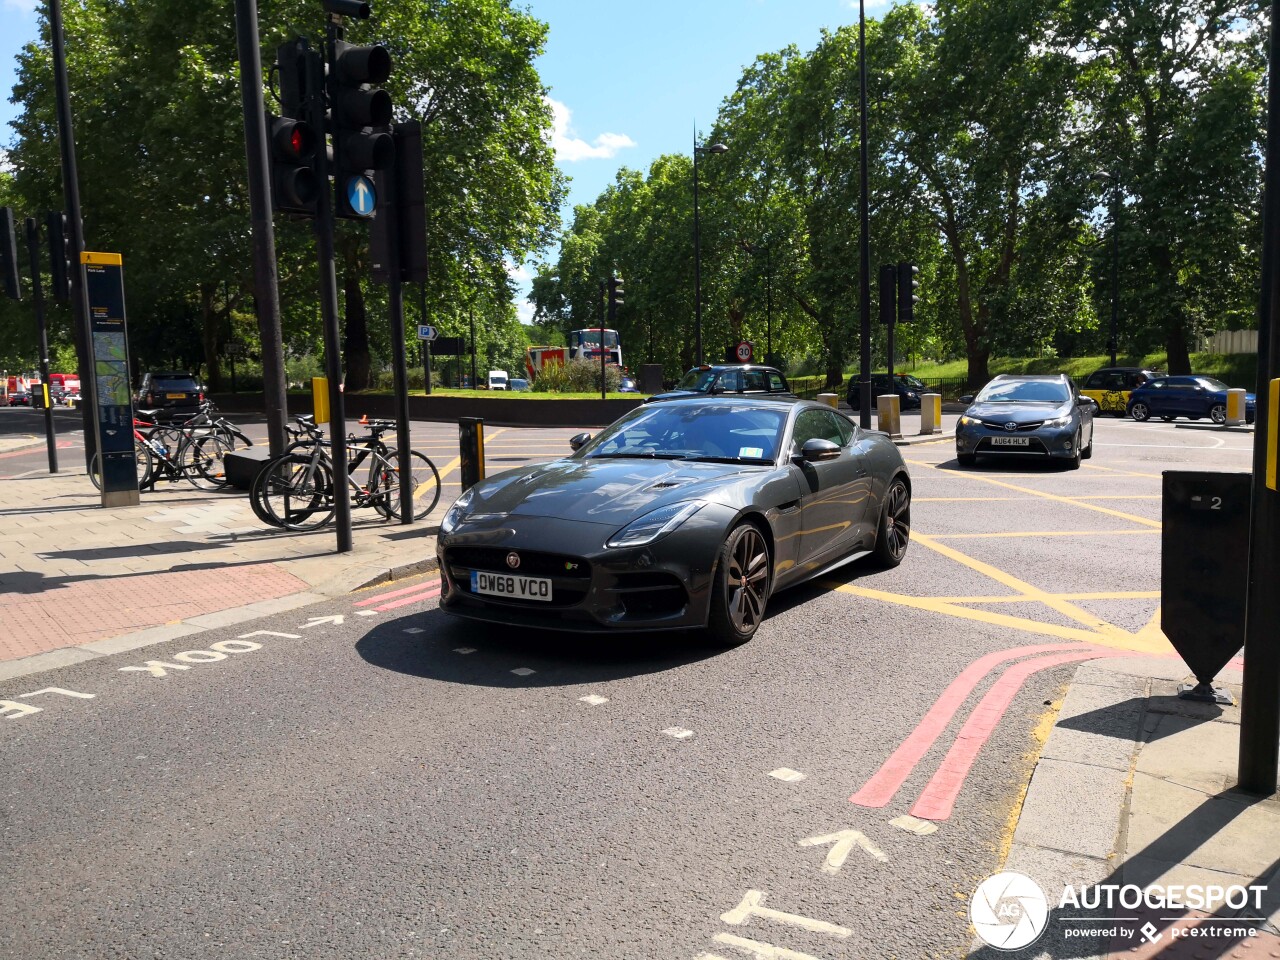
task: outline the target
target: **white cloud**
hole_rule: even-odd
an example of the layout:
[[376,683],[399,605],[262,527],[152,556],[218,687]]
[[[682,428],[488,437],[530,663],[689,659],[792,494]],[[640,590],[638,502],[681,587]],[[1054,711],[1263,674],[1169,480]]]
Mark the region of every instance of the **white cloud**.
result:
[[637,146],[628,135],[609,132],[599,134],[591,144],[575,136],[571,124],[571,111],[566,105],[551,98],[546,99],[552,110],[553,120],[552,145],[559,161],[574,162],[585,159],[611,158],[621,149]]
[[15,10],[23,13],[34,14],[39,5],[39,0],[3,0],[3,9],[10,10]]

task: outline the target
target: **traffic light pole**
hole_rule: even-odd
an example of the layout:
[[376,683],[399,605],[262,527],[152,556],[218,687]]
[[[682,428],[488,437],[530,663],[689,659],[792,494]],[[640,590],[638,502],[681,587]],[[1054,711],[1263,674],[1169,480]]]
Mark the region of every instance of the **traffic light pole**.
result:
[[859,424],[864,429],[871,429],[871,346],[869,217],[867,83],[865,40],[865,0],[859,0],[859,44],[858,57],[860,77],[860,143],[859,147],[860,169],[859,209],[860,227],[859,311],[860,315],[860,340],[859,395],[860,399]]
[[26,218],[25,223],[26,235],[31,272],[33,300],[39,340],[41,381],[46,393],[45,418],[49,473],[58,473],[58,461],[56,449],[56,435],[51,398],[48,397],[49,371],[47,326],[39,257],[39,227],[35,218]]
[[[348,487],[347,433],[342,389],[341,342],[338,317],[338,296],[335,265],[334,222],[331,192],[328,188],[328,169],[327,152],[321,144],[314,154],[315,174],[321,188],[318,192],[317,211],[314,223],[318,254],[319,286],[329,394],[332,477],[336,527],[337,553],[352,551],[351,502]],[[307,72],[306,102],[309,122],[313,130],[325,130],[325,62],[318,52],[308,50],[306,54]],[[331,51],[335,26],[330,22],[329,31]]]
[[1280,561],[1280,495],[1277,468],[1276,392],[1271,389],[1273,378],[1280,376],[1280,165],[1277,150],[1280,134],[1280,2],[1272,0],[1269,54],[1271,68],[1268,82],[1267,145],[1264,173],[1264,193],[1261,300],[1259,312],[1257,393],[1245,624],[1244,670],[1241,703],[1238,779],[1241,789],[1266,796],[1276,793],[1280,751],[1280,641],[1275,632],[1280,620],[1280,592],[1274,588]]
[[79,258],[85,247],[65,51],[65,42],[60,0],[50,0],[48,5],[54,68],[64,201],[68,217],[73,250],[69,251],[72,265],[70,273],[70,298],[73,311],[73,337],[77,354],[77,364],[85,400],[82,409],[85,463],[88,470],[98,450],[97,423],[96,376],[90,354],[89,313],[87,295]]
[[256,0],[234,0],[244,122],[253,251],[254,301],[262,347],[263,385],[270,454],[280,456],[286,447],[287,391],[284,365],[271,199],[269,191],[270,163],[267,141]]
[[[428,396],[432,394],[431,375],[431,341],[420,341],[423,354],[424,378],[424,393]],[[420,323],[426,325],[426,286],[425,281],[419,284],[419,297],[420,307],[419,311]]]

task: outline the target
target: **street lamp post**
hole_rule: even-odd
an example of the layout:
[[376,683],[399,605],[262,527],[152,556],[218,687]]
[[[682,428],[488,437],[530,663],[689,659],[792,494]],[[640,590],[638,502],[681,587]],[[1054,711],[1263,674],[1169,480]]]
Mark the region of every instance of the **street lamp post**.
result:
[[1117,365],[1118,326],[1118,308],[1119,286],[1118,276],[1119,264],[1119,237],[1118,233],[1119,199],[1119,182],[1112,176],[1111,219],[1112,246],[1111,282],[1110,338],[1109,339],[1110,363],[1113,368]]
[[696,134],[693,149],[693,180],[694,226],[693,236],[695,268],[695,365],[701,366],[704,362],[703,355],[702,326],[701,318],[702,306],[700,275],[700,229],[699,206],[698,155],[703,152],[721,154],[728,151],[728,147],[722,143],[714,143],[705,147],[698,146]]

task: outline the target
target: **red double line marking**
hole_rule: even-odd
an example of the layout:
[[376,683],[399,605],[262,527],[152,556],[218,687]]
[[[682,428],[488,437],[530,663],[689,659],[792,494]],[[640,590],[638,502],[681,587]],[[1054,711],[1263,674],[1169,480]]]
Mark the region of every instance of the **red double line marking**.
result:
[[979,704],[962,729],[956,742],[911,812],[924,819],[947,819],[974,759],[993,731],[1020,687],[1032,673],[1067,662],[1116,655],[1120,652],[1068,643],[1035,645],[994,652],[975,660],[951,682],[913,731],[875,773],[849,800],[853,803],[867,807],[882,807],[888,804],[918,764],[944,731],[978,683],[998,665],[1008,661],[1050,652],[1059,655],[1031,659],[1006,671]]
[[370,607],[380,612],[394,609],[424,600],[439,596],[441,589],[441,583],[438,579],[430,582],[381,594],[355,603],[355,607]]

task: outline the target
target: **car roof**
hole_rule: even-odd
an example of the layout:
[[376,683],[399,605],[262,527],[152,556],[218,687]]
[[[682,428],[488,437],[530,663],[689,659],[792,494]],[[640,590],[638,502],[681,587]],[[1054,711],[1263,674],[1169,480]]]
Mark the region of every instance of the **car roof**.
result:
[[782,405],[818,409],[844,414],[827,404],[786,394],[748,393],[744,394],[731,393],[727,394],[680,396],[663,402],[660,406],[665,407],[669,405],[686,406],[699,406],[727,404],[732,406],[765,409]]
[[1054,373],[1050,374],[999,374],[992,378],[992,381],[1052,381],[1069,379],[1069,375],[1064,373]]
[[1156,368],[1148,367],[1103,367],[1092,371],[1091,375],[1099,373],[1142,373],[1151,372],[1156,373],[1160,372]]
[[782,372],[775,367],[766,365],[750,364],[710,364],[692,367],[687,372],[702,370],[717,371],[715,372],[734,370],[757,370],[772,371],[780,373]]

